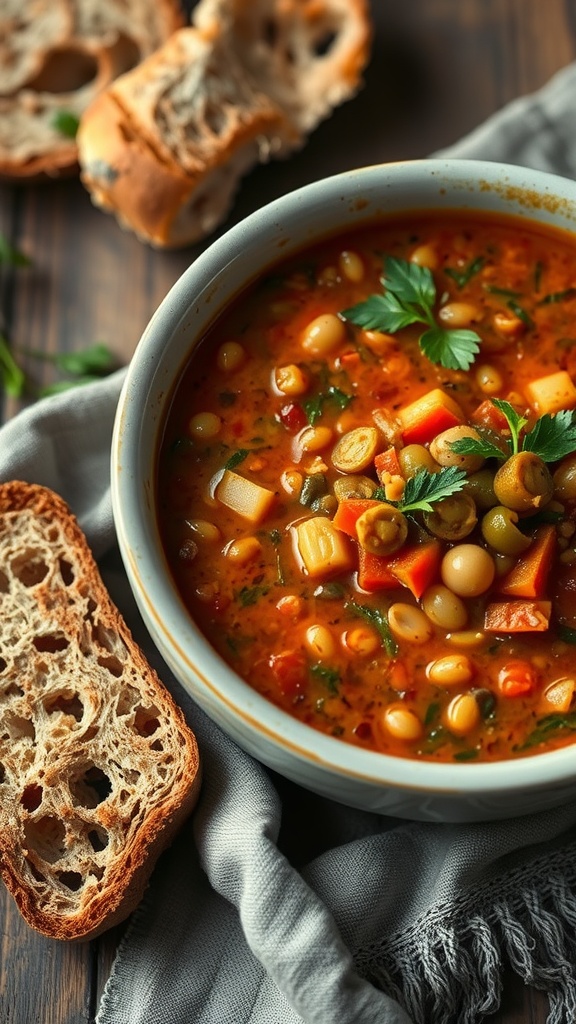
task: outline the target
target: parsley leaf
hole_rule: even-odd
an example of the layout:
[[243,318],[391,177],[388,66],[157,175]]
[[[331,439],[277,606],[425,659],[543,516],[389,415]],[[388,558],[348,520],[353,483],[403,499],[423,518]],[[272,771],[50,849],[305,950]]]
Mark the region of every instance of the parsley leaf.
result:
[[467,437],[462,438],[450,443],[451,450],[457,454],[468,455],[478,455],[485,459],[496,458],[502,460],[508,458],[510,452],[506,452],[501,448],[480,428],[476,427],[479,438]]
[[373,625],[378,633],[383,646],[387,654],[392,657],[398,653],[398,645],[391,631],[387,615],[380,609],[360,604],[354,601],[350,600],[345,602],[345,608],[350,610]]
[[485,458],[493,458],[506,459],[523,451],[529,451],[536,455],[544,462],[553,463],[576,451],[576,412],[572,410],[562,410],[555,414],[545,414],[538,418],[532,427],[522,438],[521,434],[528,421],[515,410],[509,402],[493,398],[491,403],[505,415],[510,431],[510,440],[505,441],[508,451],[503,450],[478,428],[479,438],[462,438],[451,443],[450,447],[456,454],[479,455]]
[[504,400],[493,398],[491,403],[503,413],[508,423],[511,433],[512,453],[517,454],[519,450],[519,436],[521,431],[528,421],[517,412],[510,403]]
[[531,430],[525,434],[522,445],[522,450],[533,452],[546,462],[555,462],[576,451],[576,428],[575,415],[573,411],[563,410],[554,415],[545,414],[538,419]]
[[436,286],[430,269],[408,261],[386,256],[381,282],[385,290],[382,295],[371,295],[364,301],[341,312],[342,316],[363,329],[376,330],[393,334],[410,325],[420,323],[427,327],[419,339],[421,350],[428,359],[449,369],[468,370],[479,350],[480,337],[474,331],[445,329],[436,322],[433,310],[436,299]]
[[407,480],[401,501],[395,504],[403,512],[420,510],[427,511],[433,511],[431,502],[438,502],[462,490],[467,478],[466,472],[458,467],[443,467],[438,473],[432,473],[425,469],[420,470],[417,474]]

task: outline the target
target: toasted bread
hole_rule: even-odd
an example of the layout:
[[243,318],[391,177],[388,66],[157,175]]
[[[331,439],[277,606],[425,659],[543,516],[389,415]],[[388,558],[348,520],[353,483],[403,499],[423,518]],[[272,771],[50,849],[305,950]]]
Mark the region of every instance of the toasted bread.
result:
[[190,244],[217,227],[229,211],[241,177],[258,162],[286,155],[304,144],[308,134],[339,104],[357,92],[368,56],[371,28],[365,0],[201,0],[193,14],[193,24],[177,31],[155,54],[115,81],[90,104],[82,117],[78,137],[81,177],[95,204],[116,215],[120,223],[154,246],[172,248]]
[[139,902],[156,859],[194,807],[200,787],[200,765],[197,743],[181,712],[141,652],[109,596],[82,531],[67,505],[52,490],[14,480],[0,485],[0,872],[27,923],[45,935],[59,939],[89,939],[125,918]]
[[48,176],[54,177],[78,171],[77,150],[73,127],[93,98],[120,74],[127,71],[159,47],[184,21],[179,0],[3,0],[0,10],[0,178],[11,181],[29,181]]

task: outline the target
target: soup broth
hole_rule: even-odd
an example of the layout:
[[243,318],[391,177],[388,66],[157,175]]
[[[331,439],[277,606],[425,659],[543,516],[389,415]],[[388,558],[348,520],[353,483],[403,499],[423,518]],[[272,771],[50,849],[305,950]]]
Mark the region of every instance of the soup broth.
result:
[[576,423],[576,244],[569,236],[537,229],[527,222],[454,213],[385,222],[331,238],[273,268],[225,310],[195,349],[174,393],[158,458],[157,511],[166,557],[182,600],[214,648],[255,690],[306,724],[349,743],[399,756],[442,761],[490,761],[523,756],[576,741]]

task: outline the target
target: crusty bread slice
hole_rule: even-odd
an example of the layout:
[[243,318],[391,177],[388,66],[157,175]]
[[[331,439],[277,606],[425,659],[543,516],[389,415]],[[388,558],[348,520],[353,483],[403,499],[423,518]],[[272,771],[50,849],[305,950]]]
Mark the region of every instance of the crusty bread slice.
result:
[[58,939],[88,939],[124,919],[137,905],[156,859],[195,805],[201,781],[197,743],[181,712],[141,652],[109,596],[80,527],[62,499],[48,489],[18,481],[0,484],[0,873],[26,921],[42,933]]
[[120,223],[157,247],[180,247],[203,237],[224,219],[230,208],[241,177],[258,162],[285,155],[304,144],[307,134],[341,102],[351,97],[359,87],[369,51],[371,29],[366,0],[202,0],[193,13],[193,24],[176,32],[159,51],[113,83],[84,111],[78,135],[81,177],[95,204],[116,215]]
[[179,0],[2,0],[0,7],[0,177],[13,181],[29,181],[46,175],[56,176],[78,170],[75,139],[62,131],[62,113],[78,119],[95,96],[120,74],[127,71],[159,47],[185,21]]

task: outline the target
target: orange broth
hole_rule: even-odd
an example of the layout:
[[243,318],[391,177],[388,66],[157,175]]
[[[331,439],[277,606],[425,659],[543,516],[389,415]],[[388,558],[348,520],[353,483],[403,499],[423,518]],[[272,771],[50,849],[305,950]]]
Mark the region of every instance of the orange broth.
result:
[[[360,486],[362,501],[398,502],[411,471],[405,449],[416,442],[416,455],[429,466],[430,430],[470,423],[505,446],[511,433],[491,399],[505,399],[528,421],[524,433],[551,404],[552,414],[576,407],[576,243],[571,237],[518,220],[453,213],[387,221],[327,240],[275,267],[226,309],[193,353],[174,394],[158,459],[157,510],[166,556],[183,601],[216,651],[258,692],[309,726],[367,749],[424,760],[473,762],[512,758],[562,746],[576,741],[576,487],[570,454],[548,465],[555,489],[540,506],[516,514],[522,553],[497,552],[483,536],[483,519],[496,505],[491,482],[499,462],[488,458],[465,491],[473,497],[476,519],[462,539],[435,535],[421,509],[406,515],[407,540],[395,553],[367,556],[357,535],[352,502]],[[470,370],[448,369],[430,361],[418,347],[423,324],[407,326],[393,334],[359,328],[340,313],[381,290],[384,256],[424,262],[431,269],[436,287],[435,317],[448,306],[480,336],[482,346]],[[479,594],[445,593],[443,557],[462,543],[480,549],[494,579]],[[376,457],[349,474],[333,465],[335,445],[356,428],[376,428]],[[447,399],[435,421],[417,402],[439,390]],[[327,533],[307,539],[305,523],[320,518]],[[316,318],[329,314],[325,331],[309,331]],[[529,571],[530,558],[541,549],[537,570]],[[403,411],[416,401],[415,421]],[[444,603],[433,602],[439,585]],[[528,567],[518,584],[518,567]]]

